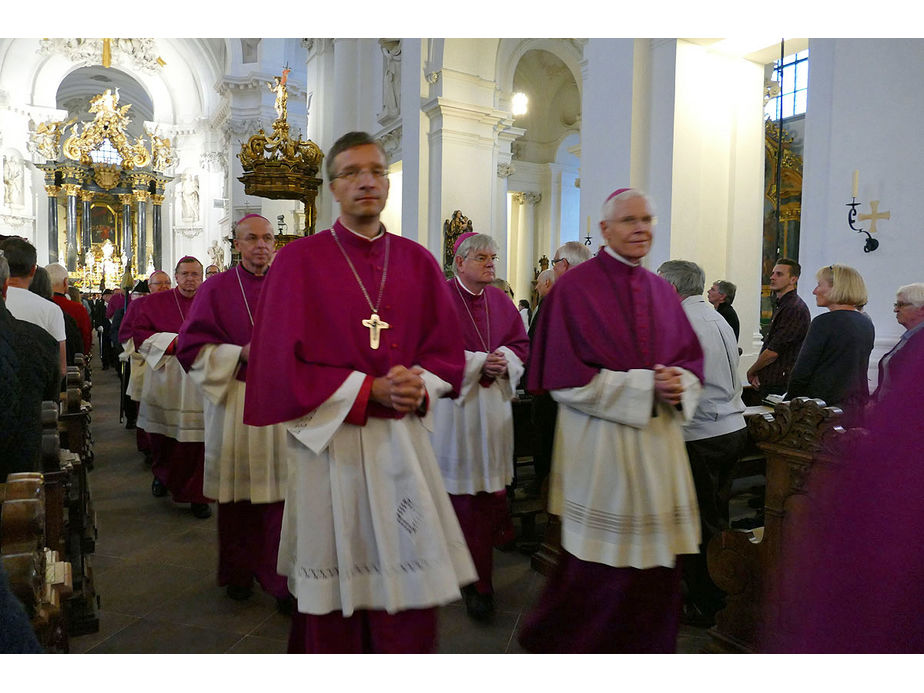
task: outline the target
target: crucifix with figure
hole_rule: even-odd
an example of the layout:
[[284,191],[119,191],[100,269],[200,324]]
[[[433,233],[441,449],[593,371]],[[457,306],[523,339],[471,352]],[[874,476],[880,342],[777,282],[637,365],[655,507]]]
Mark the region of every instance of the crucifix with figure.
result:
[[370,330],[370,348],[376,351],[379,347],[380,341],[380,331],[391,327],[387,322],[381,320],[378,314],[373,312],[369,319],[363,320],[362,324]]

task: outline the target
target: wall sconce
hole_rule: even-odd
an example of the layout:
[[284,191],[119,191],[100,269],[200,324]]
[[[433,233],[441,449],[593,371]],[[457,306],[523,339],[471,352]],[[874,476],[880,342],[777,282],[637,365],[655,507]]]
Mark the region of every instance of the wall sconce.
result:
[[[867,235],[863,250],[867,253],[875,251],[879,246],[879,241],[873,238],[870,232],[855,226],[855,222],[858,216],[856,207],[860,204],[856,200],[858,193],[858,169],[853,172],[852,195],[852,201],[845,206],[851,207],[848,216],[848,225],[853,231]],[[875,230],[875,220],[878,218],[889,218],[889,213],[882,215],[877,214],[878,201],[875,201],[875,206],[871,202],[872,215],[860,215],[860,219],[872,219],[873,223],[870,229]]]

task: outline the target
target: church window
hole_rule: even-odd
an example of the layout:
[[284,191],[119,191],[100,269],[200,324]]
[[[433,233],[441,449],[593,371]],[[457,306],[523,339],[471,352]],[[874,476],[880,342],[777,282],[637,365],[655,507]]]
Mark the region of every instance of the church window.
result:
[[778,60],[774,63],[772,79],[781,85],[780,92],[776,97],[769,100],[765,108],[765,113],[771,120],[776,121],[781,118],[785,119],[804,114],[806,110],[808,79],[808,49],[786,56],[782,61]]
[[114,165],[121,165],[123,158],[116,149],[108,138],[105,138],[98,148],[90,152],[90,158],[95,163]]

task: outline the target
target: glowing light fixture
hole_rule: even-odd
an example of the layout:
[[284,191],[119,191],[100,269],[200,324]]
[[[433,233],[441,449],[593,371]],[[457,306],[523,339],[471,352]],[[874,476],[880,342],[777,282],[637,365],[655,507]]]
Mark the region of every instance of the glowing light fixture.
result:
[[528,109],[528,98],[526,94],[522,92],[518,92],[513,95],[512,102],[512,112],[514,116],[524,115]]

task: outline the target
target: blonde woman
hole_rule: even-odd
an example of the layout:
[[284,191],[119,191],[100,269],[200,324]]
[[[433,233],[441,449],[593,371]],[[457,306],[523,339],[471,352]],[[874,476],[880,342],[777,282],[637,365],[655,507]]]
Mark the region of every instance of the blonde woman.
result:
[[804,396],[822,399],[828,406],[837,406],[844,411],[844,424],[855,425],[869,397],[868,372],[869,359],[874,340],[874,325],[862,309],[868,300],[864,281],[855,269],[845,265],[835,264],[820,269],[817,274],[817,285],[813,292],[818,306],[829,310],[813,319],[798,356],[790,378],[787,399]]

